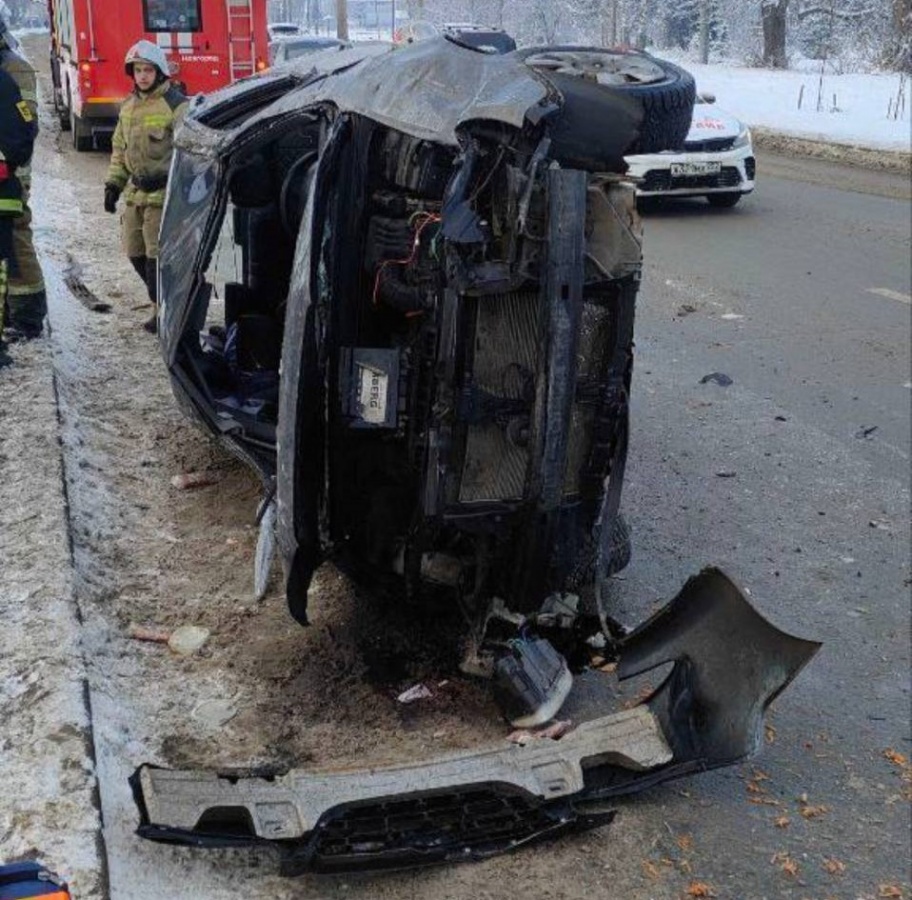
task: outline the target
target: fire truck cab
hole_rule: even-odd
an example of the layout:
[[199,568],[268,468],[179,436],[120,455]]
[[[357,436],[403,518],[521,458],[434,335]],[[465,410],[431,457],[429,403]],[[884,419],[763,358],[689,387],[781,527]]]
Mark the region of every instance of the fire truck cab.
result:
[[188,95],[209,92],[267,68],[267,0],[47,0],[51,32],[50,56],[55,108],[63,129],[72,133],[73,146],[79,151],[93,149],[96,138],[113,132],[121,102],[132,88],[122,63],[129,47],[143,37],[161,46],[169,59],[172,77]]

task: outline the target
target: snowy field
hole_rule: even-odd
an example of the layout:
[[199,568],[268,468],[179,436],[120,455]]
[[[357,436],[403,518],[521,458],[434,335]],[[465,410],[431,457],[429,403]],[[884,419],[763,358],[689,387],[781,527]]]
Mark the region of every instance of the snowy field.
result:
[[[716,64],[702,65],[681,60],[680,64],[689,70],[696,78],[698,90],[714,93],[719,107],[737,116],[751,126],[758,126],[802,138],[848,144],[867,148],[910,151],[910,108],[912,104],[910,79],[897,74],[825,74],[821,80],[819,64],[806,63],[807,71],[747,68]],[[899,116],[893,118],[899,98]]]

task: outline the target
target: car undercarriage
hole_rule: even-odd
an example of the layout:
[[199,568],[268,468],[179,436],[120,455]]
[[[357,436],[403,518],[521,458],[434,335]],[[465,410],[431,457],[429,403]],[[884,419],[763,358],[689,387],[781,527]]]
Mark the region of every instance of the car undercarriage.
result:
[[476,858],[570,829],[600,825],[613,815],[606,801],[669,778],[738,761],[756,749],[763,710],[814,653],[816,645],[784,635],[763,620],[724,574],[710,569],[693,578],[665,609],[631,634],[613,620],[604,593],[611,576],[628,564],[631,541],[619,509],[628,441],[635,302],[640,278],[642,237],[633,184],[624,176],[626,152],[684,140],[693,102],[693,83],[637,54],[563,48],[489,56],[442,39],[395,51],[374,48],[321,54],[287,73],[267,76],[197,103],[179,140],[161,237],[161,345],[179,404],[259,473],[263,484],[255,592],[265,594],[273,555],[282,558],[282,586],[292,618],[307,625],[308,592],[315,570],[329,559],[371,589],[407,604],[459,606],[467,622],[463,672],[489,679],[507,720],[531,728],[554,718],[581,670],[615,662],[621,679],[673,663],[660,688],[636,708],[585,723],[558,742],[503,748],[366,773],[254,772],[174,772],[144,766],[133,779],[145,838],[215,846],[277,841],[287,853],[287,871],[388,867]]

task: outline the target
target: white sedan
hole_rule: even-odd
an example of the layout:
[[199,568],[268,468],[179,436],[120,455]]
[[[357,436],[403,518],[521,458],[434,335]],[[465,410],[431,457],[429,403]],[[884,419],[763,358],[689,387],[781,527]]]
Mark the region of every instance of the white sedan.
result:
[[691,126],[682,151],[664,151],[659,153],[627,156],[628,173],[638,178],[637,193],[640,198],[660,198],[705,196],[710,205],[717,207],[731,207],[754,189],[756,167],[749,128],[733,116],[717,109],[708,109],[715,100],[713,94],[698,95],[694,108]]

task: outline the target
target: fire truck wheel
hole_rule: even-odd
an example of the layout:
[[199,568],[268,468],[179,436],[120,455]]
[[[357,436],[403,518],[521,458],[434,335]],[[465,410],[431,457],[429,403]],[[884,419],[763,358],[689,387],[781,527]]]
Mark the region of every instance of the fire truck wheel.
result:
[[73,147],[78,152],[86,152],[93,149],[94,143],[90,129],[86,126],[82,119],[71,110],[70,115],[70,128],[72,135]]

